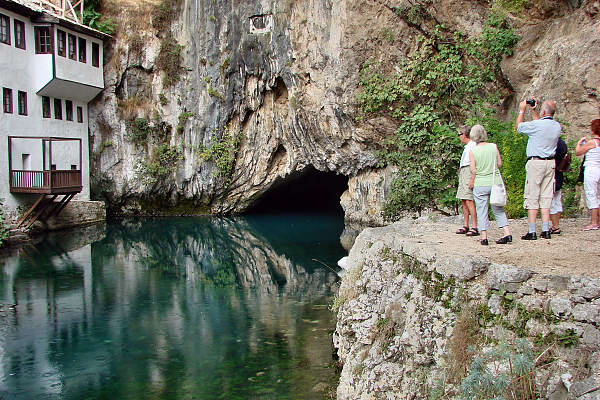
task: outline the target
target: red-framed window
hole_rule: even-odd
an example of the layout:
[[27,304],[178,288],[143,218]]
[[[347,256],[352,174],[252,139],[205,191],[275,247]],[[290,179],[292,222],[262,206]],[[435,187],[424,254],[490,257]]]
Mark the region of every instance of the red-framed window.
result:
[[76,60],[76,45],[77,47],[76,40],[76,36],[71,34],[68,34],[68,57],[73,60]]
[[25,50],[26,49],[25,32],[25,23],[22,21],[15,19],[14,20],[14,25],[15,43],[15,47]]
[[51,105],[50,98],[46,96],[43,96],[42,99],[42,114],[43,118],[50,118],[51,116]]
[[28,115],[27,100],[27,93],[23,91],[18,91],[18,99],[17,97],[18,103],[18,114],[24,116]]
[[6,44],[10,45],[11,44],[10,25],[10,18],[4,14],[0,14],[0,42]]
[[13,104],[12,93],[12,89],[8,88],[3,88],[3,112],[6,113],[13,113]]
[[36,26],[34,29],[35,34],[36,52],[38,54],[52,54],[52,43],[51,28],[47,26]]
[[73,102],[70,100],[65,100],[65,108],[66,120],[69,121],[73,121]]
[[92,42],[92,66],[97,67],[99,67],[100,55],[100,48],[98,43]]
[[79,39],[78,37],[78,51],[79,49],[78,58],[79,62],[86,63],[86,50],[87,46],[86,43],[86,39],[80,37]]
[[62,111],[62,103],[61,99],[56,99],[55,97],[54,102],[54,118],[58,120],[62,120],[63,116]]
[[59,56],[66,57],[66,33],[58,28],[57,33],[57,53]]

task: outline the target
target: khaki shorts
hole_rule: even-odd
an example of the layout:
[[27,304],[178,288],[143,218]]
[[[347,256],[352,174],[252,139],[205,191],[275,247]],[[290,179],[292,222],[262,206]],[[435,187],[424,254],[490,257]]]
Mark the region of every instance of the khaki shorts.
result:
[[459,175],[459,182],[456,197],[457,199],[466,200],[473,200],[473,191],[469,187],[469,183],[471,176],[471,172],[469,166],[460,168],[458,175]]
[[532,159],[527,162],[526,167],[526,178],[524,194],[524,209],[550,209],[553,196],[554,188],[555,160],[538,160]]

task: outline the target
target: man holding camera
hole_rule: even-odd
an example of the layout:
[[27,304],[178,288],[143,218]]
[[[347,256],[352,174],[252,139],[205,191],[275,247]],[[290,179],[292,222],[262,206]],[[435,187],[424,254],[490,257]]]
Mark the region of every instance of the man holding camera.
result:
[[[536,109],[536,100],[523,100],[519,105],[519,113],[515,124],[518,132],[529,136],[526,151],[527,158],[526,171],[526,178],[524,198],[524,208],[528,210],[528,233],[520,238],[524,240],[537,240],[536,223],[538,209],[541,208],[542,226],[541,238],[551,239],[550,226],[550,208],[553,196],[555,165],[554,159],[558,140],[561,134],[561,125],[553,119],[556,106],[554,101],[544,101],[541,107],[541,118]],[[523,123],[525,111],[529,107],[534,120]]]

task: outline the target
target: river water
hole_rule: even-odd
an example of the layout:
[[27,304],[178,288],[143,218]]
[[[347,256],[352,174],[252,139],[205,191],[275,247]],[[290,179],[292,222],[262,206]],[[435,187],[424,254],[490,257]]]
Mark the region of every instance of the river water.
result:
[[301,214],[272,216],[262,215],[226,219],[214,218],[163,218],[121,221],[45,237],[41,242],[11,251],[0,262],[0,399],[321,399],[335,380],[331,334],[334,328],[334,317],[328,308],[338,284],[334,266],[345,252],[339,243],[343,225],[341,218],[328,215]]

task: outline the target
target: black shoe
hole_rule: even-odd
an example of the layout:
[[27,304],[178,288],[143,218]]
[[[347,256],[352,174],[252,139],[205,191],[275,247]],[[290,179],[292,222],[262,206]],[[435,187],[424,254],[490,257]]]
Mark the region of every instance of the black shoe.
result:
[[489,244],[487,239],[483,239],[480,241],[481,245],[483,245],[487,246]]
[[537,240],[537,235],[534,231],[533,233],[527,233],[526,235],[522,236],[521,237],[522,240]]
[[547,239],[551,239],[551,235],[550,231],[543,231],[540,236],[542,238]]
[[501,238],[496,241],[497,244],[506,244],[512,242],[512,235],[508,235]]

